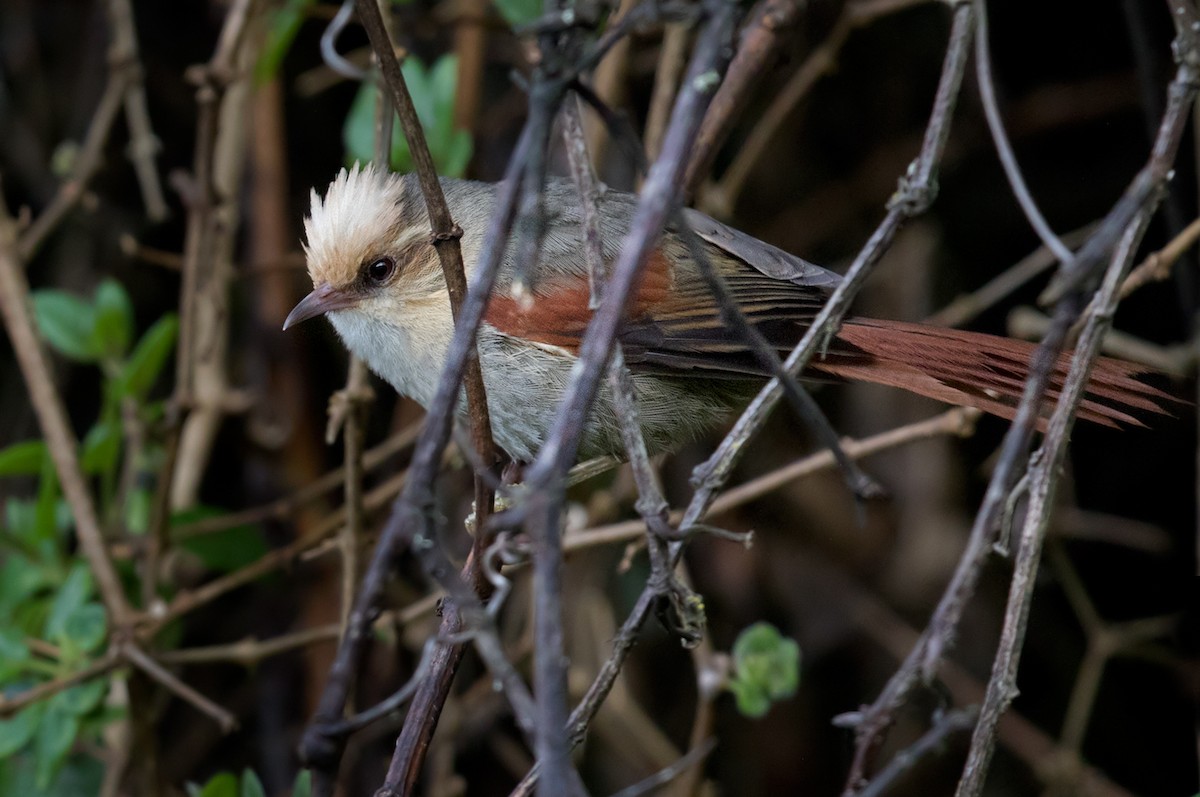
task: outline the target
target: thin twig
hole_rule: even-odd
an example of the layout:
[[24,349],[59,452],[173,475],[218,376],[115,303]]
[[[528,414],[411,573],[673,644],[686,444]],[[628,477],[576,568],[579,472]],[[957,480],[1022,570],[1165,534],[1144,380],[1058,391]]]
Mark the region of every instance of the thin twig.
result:
[[102,675],[106,674],[123,663],[123,658],[119,650],[114,645],[102,657],[92,661],[80,669],[65,675],[12,694],[0,694],[0,717],[6,718],[27,706]]
[[[932,176],[943,154],[968,55],[972,30],[972,6],[967,2],[954,7],[954,22],[930,121],[926,129],[922,149],[889,203],[888,214],[868,240],[841,282],[827,301],[786,361],[785,368],[792,374],[798,373],[835,332],[851,301],[906,219],[925,211],[937,191]],[[692,479],[696,490],[685,515],[684,528],[702,516],[716,492],[724,484],[745,448],[745,442],[759,431],[782,392],[779,382],[773,379],[757,395],[713,455],[694,472]]]
[[[188,215],[181,275],[179,310],[180,325],[176,349],[176,368],[174,392],[168,406],[168,422],[163,463],[159,469],[151,519],[149,560],[167,546],[167,526],[172,507],[184,503],[179,494],[189,492],[189,485],[198,484],[205,457],[192,453],[195,443],[183,443],[184,425],[196,399],[195,385],[200,334],[200,289],[208,276],[202,269],[212,269],[217,235],[215,216],[219,195],[214,183],[217,161],[219,121],[222,100],[235,77],[235,68],[249,19],[253,0],[238,0],[229,7],[213,56],[207,65],[190,70],[189,76],[196,86],[197,132],[188,203]],[[176,470],[186,466],[190,475],[179,477]],[[218,370],[213,379],[221,384],[222,376]],[[212,291],[211,302],[220,296],[220,291]],[[207,428],[215,428],[215,421],[210,421]]]
[[[1109,279],[1122,258],[1132,258],[1132,245],[1137,241],[1169,174],[1191,99],[1195,93],[1195,66],[1186,59],[1169,91],[1169,103],[1149,160],[1114,207],[1042,296],[1057,297],[1052,324],[1033,358],[1026,387],[1012,425],[1003,442],[1000,455],[959,564],[920,641],[887,684],[880,696],[862,715],[855,758],[847,782],[847,793],[855,792],[862,780],[868,754],[897,707],[920,679],[931,680],[955,634],[959,618],[989,552],[997,524],[1024,463],[1040,398],[1050,371],[1086,299],[1078,290],[1105,261],[1114,264]],[[1015,668],[1023,631],[1022,603],[1028,599],[1014,587],[1011,608],[981,719],[972,742],[972,751],[959,793],[977,793],[987,767],[999,715],[1011,695],[1010,667]],[[1050,424],[1068,427],[1072,417],[1065,390]],[[1016,567],[1022,572],[1036,570],[1037,555],[1023,546]],[[1082,391],[1088,365],[1072,375],[1071,389]],[[1037,499],[1048,505],[1052,476],[1041,482]],[[1110,257],[1118,241],[1122,242],[1120,259]],[[1088,327],[1102,329],[1107,324],[1095,319]],[[1039,459],[1041,469],[1052,456],[1043,455]],[[1094,316],[1107,322],[1107,312]],[[1064,431],[1051,432],[1065,438]],[[1100,346],[1097,334],[1093,345]]]
[[[796,106],[822,76],[836,68],[838,55],[853,31],[889,14],[926,3],[931,0],[858,0],[845,4],[841,15],[823,42],[811,53],[784,87],[776,95],[765,113],[759,118],[732,162],[715,185],[707,186],[699,192],[703,206],[715,215],[729,216],[752,169],[767,150],[768,145]],[[704,172],[697,167],[693,180],[699,179]]]
[[107,83],[91,119],[83,144],[75,157],[70,176],[62,183],[54,197],[20,238],[15,250],[21,261],[27,262],[35,255],[47,238],[81,199],[87,184],[100,167],[104,149],[121,108],[130,75],[126,70],[110,69]]
[[[1016,676],[1043,543],[1076,409],[1082,399],[1090,370],[1099,354],[1101,341],[1115,311],[1118,291],[1154,209],[1149,207],[1134,219],[1116,252],[1075,353],[1056,408],[1050,419],[1044,444],[1031,458],[1027,507],[1000,640],[986,694],[957,793],[961,797],[974,797],[981,793],[994,747],[999,718],[1016,694]],[[1187,116],[1183,105],[1176,109],[1176,120],[1181,127]]]
[[[655,70],[655,79],[647,114],[644,135],[647,161],[654,161],[661,152],[662,140],[685,64],[690,31],[689,26],[679,23],[672,23],[665,26],[658,65]],[[730,74],[714,99],[714,107],[719,97],[726,93],[729,78],[733,71],[731,64]],[[713,115],[710,111],[706,116],[706,120]]]
[[[320,790],[332,789],[329,773],[335,772],[342,752],[341,746],[331,744],[319,733],[319,725],[341,718],[353,675],[364,652],[370,624],[399,551],[413,539],[435,548],[438,544],[426,524],[431,522],[434,500],[432,487],[450,432],[464,372],[475,351],[475,337],[506,246],[515,211],[519,169],[531,136],[525,131],[513,152],[505,184],[497,197],[497,205],[484,238],[491,246],[481,252],[456,324],[445,365],[418,440],[404,490],[396,502],[361,583],[355,605],[316,710],[301,743],[301,758],[315,769]],[[452,571],[440,574],[440,584],[458,591],[460,581]],[[526,127],[549,124],[534,107]]]
[[[172,528],[171,536],[174,541],[180,541],[237,527],[287,517],[306,504],[316,500],[323,494],[344,484],[346,472],[343,467],[327,473],[290,494],[256,507],[180,524]],[[364,471],[370,471],[412,445],[420,430],[420,424],[414,424],[364,452],[362,460]]]
[[[437,251],[448,290],[452,314],[456,321],[460,319],[467,284],[460,243],[462,231],[454,221],[448,208],[422,128],[377,4],[375,0],[356,0],[356,7],[361,22],[366,30],[406,138],[427,210],[431,226],[431,242]],[[469,361],[464,379],[474,445],[480,460],[489,466],[496,458],[485,388],[477,355]],[[486,491],[477,478],[477,511],[481,517],[490,510],[490,497],[485,503],[478,500]]]
[[568,756],[569,742],[561,731],[567,721],[566,691],[561,598],[561,512],[566,474],[575,460],[583,424],[609,358],[627,300],[636,279],[670,213],[679,201],[679,184],[699,123],[726,66],[726,42],[733,28],[735,6],[717,1],[709,6],[710,19],[699,39],[664,140],[663,154],[650,170],[621,252],[604,292],[606,300],[593,316],[580,345],[579,359],[541,451],[526,475],[531,488],[526,527],[534,544],[535,658],[538,710],[538,760],[541,770],[540,794],[561,795],[569,793],[573,770]]
[[[806,3],[802,0],[763,0],[757,7],[751,19],[742,31],[737,52],[730,64],[724,81],[714,98],[698,135],[684,180],[685,193],[690,196],[707,176],[716,155],[741,113],[752,97],[766,70],[774,61],[778,51],[792,32]],[[652,158],[658,154],[651,121],[655,118],[652,104],[646,127],[647,150]],[[674,45],[671,36],[675,28],[668,28],[663,58],[666,62],[668,47]],[[760,119],[755,126],[756,131],[763,123]]]
[[221,707],[184,682],[139,648],[133,645],[124,645],[121,650],[122,655],[133,665],[177,696],[189,703],[216,722],[225,735],[237,729],[238,723],[234,715]]
[[113,625],[124,632],[132,618],[132,611],[104,541],[94,502],[80,465],[77,453],[79,444],[69,421],[62,398],[54,384],[49,361],[35,331],[29,303],[29,286],[17,250],[16,227],[5,206],[0,202],[0,314],[27,387],[31,405],[36,415],[74,520],[76,537]]
[[[956,408],[931,418],[901,427],[861,440],[842,440],[842,446],[848,456],[854,459],[860,459],[917,441],[948,435],[966,437],[973,433],[978,411],[965,408]],[[723,514],[757,499],[794,481],[837,466],[832,453],[827,449],[802,458],[721,493],[700,517],[700,522]],[[640,520],[633,520],[583,530],[566,535],[564,539],[564,551],[571,552],[599,545],[627,542],[643,533],[646,525]],[[682,520],[682,512],[674,512],[670,517],[669,523],[676,524]]]
[[710,737],[695,746],[673,763],[639,782],[614,793],[611,797],[639,797],[648,794],[669,783],[700,764],[716,747],[716,739]]
[[151,126],[147,105],[142,66],[139,57],[131,0],[108,0],[107,7],[111,41],[109,57],[110,69],[126,71],[124,98],[125,115],[130,139],[127,152],[136,174],[148,218],[152,221],[161,221],[167,217],[168,211],[154,159],[161,148]]
[[1073,254],[1052,230],[1037,205],[1024,179],[1001,119],[992,73],[987,21],[986,0],[977,0],[976,65],[977,80],[988,126],[997,152],[1009,184],[1026,218],[1042,242],[1055,256],[1058,261],[1068,264],[1073,258]]
[[[955,327],[964,326],[985,311],[1002,301],[1031,280],[1055,266],[1060,261],[1044,244],[971,293],[959,296],[938,311],[924,319],[924,323],[938,326]],[[1068,247],[1077,246],[1093,233],[1096,225],[1090,224],[1062,235],[1061,241]]]
[[944,713],[934,723],[916,742],[894,756],[860,793],[860,797],[879,797],[895,784],[896,780],[915,765],[923,758],[936,750],[952,735],[972,728],[976,722],[978,711],[972,708],[952,710]]

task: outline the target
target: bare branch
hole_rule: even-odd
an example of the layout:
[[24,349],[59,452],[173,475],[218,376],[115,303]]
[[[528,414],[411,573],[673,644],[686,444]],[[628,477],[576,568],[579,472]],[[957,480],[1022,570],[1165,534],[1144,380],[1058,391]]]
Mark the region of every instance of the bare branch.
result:
[[29,285],[17,251],[16,228],[6,208],[0,203],[0,314],[25,381],[30,399],[74,519],[76,537],[86,559],[112,623],[118,628],[125,629],[132,620],[133,614],[106,546],[91,493],[83,474],[77,454],[79,443],[70,424],[62,398],[54,384],[49,361],[35,331],[29,303]]

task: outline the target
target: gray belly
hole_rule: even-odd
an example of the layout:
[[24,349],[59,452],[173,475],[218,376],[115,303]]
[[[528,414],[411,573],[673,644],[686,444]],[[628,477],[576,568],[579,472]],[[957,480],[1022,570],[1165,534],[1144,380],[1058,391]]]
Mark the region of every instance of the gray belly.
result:
[[[480,334],[480,352],[494,435],[498,443],[517,461],[532,462],[556,418],[567,385],[576,359],[564,353],[514,344],[509,338],[485,327]],[[713,383],[707,380],[635,376],[640,425],[651,454],[668,450],[696,437],[720,421],[745,394],[747,385],[736,382]],[[607,454],[624,455],[610,388],[604,379],[584,426],[579,447],[580,461]]]

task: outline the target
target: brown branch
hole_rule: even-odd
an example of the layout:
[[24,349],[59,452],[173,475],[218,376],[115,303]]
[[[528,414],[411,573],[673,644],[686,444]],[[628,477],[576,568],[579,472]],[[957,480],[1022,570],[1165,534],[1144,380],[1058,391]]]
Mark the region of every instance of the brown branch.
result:
[[103,657],[94,660],[78,670],[66,675],[13,694],[0,694],[0,717],[9,717],[21,709],[38,701],[107,673],[123,663],[123,659],[116,647],[111,647]]
[[[836,68],[838,56],[853,30],[863,27],[888,14],[894,13],[931,0],[854,0],[844,6],[842,14],[820,46],[812,52],[785,86],[777,94],[766,112],[758,120],[732,162],[716,184],[704,187],[700,192],[701,203],[708,211],[720,216],[729,216],[750,173],[794,108],[822,76]],[[697,166],[692,182],[701,178],[703,173]]]
[[[437,251],[447,286],[453,318],[459,320],[467,286],[460,242],[462,231],[454,221],[447,205],[423,131],[377,4],[374,0],[356,0],[357,13],[366,30],[409,146],[431,224],[431,242]],[[497,458],[487,406],[486,392],[477,355],[469,361],[464,378],[474,446],[480,461],[490,467]],[[481,478],[476,478],[477,513],[482,520],[490,509],[491,498]]]
[[[729,66],[725,80],[715,96],[696,140],[684,180],[685,194],[691,197],[708,174],[716,155],[739,116],[755,92],[764,72],[774,63],[779,49],[791,34],[805,5],[801,0],[763,0],[757,7],[751,20],[742,32],[737,52]],[[649,131],[653,129],[647,119],[647,150],[653,158],[657,153]],[[664,46],[664,59],[669,41]]]
[[189,703],[216,722],[225,735],[237,729],[238,723],[234,715],[216,704],[173,674],[135,645],[124,645],[120,653],[133,665],[177,696]]
[[[924,323],[938,326],[957,327],[964,326],[985,311],[1002,301],[1031,280],[1055,266],[1060,261],[1044,244],[971,293],[959,296],[938,311],[924,319]],[[1061,240],[1069,247],[1076,247],[1095,231],[1095,225],[1090,224],[1061,236]]]
[[[644,133],[646,156],[649,161],[653,161],[660,155],[663,137],[686,61],[690,27],[682,23],[669,23],[665,27],[659,62],[655,70],[655,79],[647,114]],[[713,108],[728,86],[728,81],[733,72],[732,65],[725,82],[714,98]],[[706,116],[706,120],[713,115],[711,110]],[[577,171],[573,164],[572,171]]]
[[0,203],[0,312],[29,394],[30,401],[48,448],[74,520],[76,538],[86,559],[112,623],[120,633],[125,633],[132,618],[132,611],[106,546],[91,493],[81,469],[77,453],[79,444],[70,423],[62,398],[54,385],[49,361],[35,331],[29,303],[29,287],[17,248],[16,228],[6,208]]
[[[345,468],[338,468],[299,488],[292,493],[262,505],[217,516],[179,524],[172,529],[171,537],[176,542],[203,535],[215,533],[239,526],[287,517],[306,504],[320,498],[323,494],[344,484],[346,473]],[[364,471],[370,471],[387,461],[391,457],[411,447],[420,430],[419,423],[411,426],[364,452],[362,462]]]
[[[1058,403],[1050,420],[1043,445],[1031,458],[1027,474],[1029,497],[1000,640],[979,721],[976,726],[958,794],[964,797],[973,797],[981,793],[994,748],[999,718],[1016,694],[1016,677],[1044,539],[1078,404],[1082,399],[1090,370],[1099,354],[1101,341],[1115,311],[1119,290],[1157,202],[1150,203],[1134,218],[1113,257],[1103,285],[1097,294]],[[1177,96],[1164,117],[1161,135],[1170,137],[1173,125],[1182,130],[1196,92],[1194,75],[1188,75],[1190,90]],[[1174,152],[1167,149],[1162,155],[1173,160]]]
[[[967,408],[955,408],[932,418],[901,427],[861,440],[843,440],[842,446],[848,456],[854,459],[860,459],[913,442],[948,435],[967,438],[973,434],[978,411]],[[704,521],[756,500],[794,481],[836,467],[836,462],[831,451],[823,450],[776,469],[720,494],[698,519]],[[644,533],[645,523],[639,519],[590,528],[570,534],[564,538],[564,551],[571,552],[600,545],[628,542]],[[682,511],[670,515],[670,523],[677,524],[683,519]]]
[[20,238],[15,249],[22,261],[28,261],[34,256],[51,233],[82,198],[87,183],[99,168],[104,148],[121,107],[126,85],[125,74],[110,73],[108,82],[93,115],[82,146],[75,158],[71,176],[62,183],[54,197]]
[[[954,22],[937,92],[921,150],[889,203],[887,215],[866,243],[837,287],[784,364],[790,374],[798,374],[834,334],[855,295],[904,222],[925,210],[937,191],[932,177],[943,154],[969,51],[972,26],[972,7],[970,3],[961,3],[954,7]],[[782,389],[778,381],[773,379],[757,395],[713,455],[693,473],[693,482],[698,486],[685,515],[684,530],[704,514],[716,491],[725,483],[745,448],[745,443],[761,429],[770,411],[781,397]]]
[[[214,54],[206,66],[194,67],[188,76],[197,84],[197,133],[188,206],[188,217],[181,274],[179,335],[177,343],[175,386],[169,408],[164,460],[158,474],[149,535],[152,558],[167,546],[167,528],[171,507],[185,502],[174,500],[177,482],[197,484],[199,463],[190,446],[181,442],[186,415],[196,400],[194,384],[198,350],[198,296],[208,274],[201,273],[202,268],[213,267],[217,190],[214,184],[219,116],[223,95],[234,78],[236,62],[248,21],[253,0],[237,0],[226,15]],[[194,475],[180,480],[175,473],[182,459]],[[222,386],[219,372],[215,377]]]
[[110,68],[126,72],[124,99],[125,115],[130,138],[127,154],[133,165],[146,209],[147,217],[152,221],[162,221],[167,217],[168,211],[154,160],[161,147],[152,129],[147,106],[142,67],[139,57],[133,14],[130,0],[108,0],[107,6],[111,41],[109,58]]

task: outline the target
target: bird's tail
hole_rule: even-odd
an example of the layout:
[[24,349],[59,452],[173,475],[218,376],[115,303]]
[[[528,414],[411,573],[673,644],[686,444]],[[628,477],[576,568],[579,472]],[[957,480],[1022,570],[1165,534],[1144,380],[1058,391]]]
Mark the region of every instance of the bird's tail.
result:
[[[961,330],[859,318],[845,324],[838,333],[839,345],[824,358],[814,358],[809,370],[839,378],[888,385],[952,404],[968,406],[1011,420],[1023,392],[1035,346],[1027,342]],[[1110,427],[1146,425],[1138,416],[1169,413],[1165,407],[1179,400],[1138,378],[1151,370],[1129,362],[1103,357],[1096,361],[1077,414],[1081,418]],[[1042,411],[1042,424],[1063,388],[1071,355],[1061,355],[1048,384]]]

